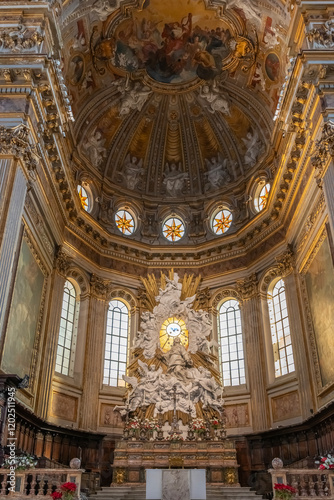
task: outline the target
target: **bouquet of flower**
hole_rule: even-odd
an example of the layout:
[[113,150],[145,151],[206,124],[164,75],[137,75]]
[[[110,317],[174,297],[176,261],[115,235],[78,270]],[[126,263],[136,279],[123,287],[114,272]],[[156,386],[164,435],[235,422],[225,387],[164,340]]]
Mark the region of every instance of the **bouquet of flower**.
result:
[[140,419],[139,421],[138,417],[134,417],[129,419],[128,426],[129,429],[140,429]]
[[18,470],[23,470],[28,469],[35,468],[38,462],[32,455],[28,454],[21,454],[20,456],[12,457],[5,457],[4,463],[3,466],[5,468],[10,468],[8,467],[13,466]]
[[166,437],[166,440],[169,441],[184,441],[184,439],[182,435],[174,432],[174,433],[171,434]]
[[59,499],[66,500],[73,500],[74,497],[76,492],[77,486],[74,482],[68,482],[63,484],[60,486],[61,492],[56,491],[51,494],[52,499],[55,500],[61,500]]
[[334,469],[334,456],[328,454],[327,458],[326,456],[320,458],[320,461],[315,461],[315,464],[319,464],[319,465],[318,469],[322,470],[329,469]]
[[289,500],[295,495],[297,491],[294,487],[287,485],[283,484],[275,483],[274,487],[275,493],[275,497],[284,500]]
[[193,431],[199,434],[203,434],[206,430],[206,425],[204,420],[200,418],[194,418],[196,419],[192,420],[191,425]]
[[157,430],[157,423],[156,419],[152,418],[145,418],[141,423],[141,428],[143,428],[147,430]]
[[218,419],[216,418],[211,418],[210,422],[212,427],[215,429],[221,428],[220,427],[221,425]]

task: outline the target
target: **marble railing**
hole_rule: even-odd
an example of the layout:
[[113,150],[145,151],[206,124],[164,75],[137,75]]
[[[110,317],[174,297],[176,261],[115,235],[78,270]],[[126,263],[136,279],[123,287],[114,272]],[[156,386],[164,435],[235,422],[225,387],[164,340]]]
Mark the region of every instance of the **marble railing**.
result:
[[[50,498],[51,493],[59,488],[64,482],[74,482],[77,486],[77,494],[75,498],[79,497],[81,486],[81,476],[84,470],[71,469],[68,468],[64,469],[37,469],[15,470],[15,478],[11,474],[9,469],[0,469],[0,500],[4,500],[12,497],[21,499],[25,497],[38,499],[45,498]],[[9,489],[13,488],[15,491]]]
[[295,469],[291,468],[287,469],[268,469],[272,477],[272,484],[279,483],[288,485],[294,487],[297,492],[294,498],[322,498],[326,497],[330,499],[334,499],[334,469],[325,470],[313,469]]

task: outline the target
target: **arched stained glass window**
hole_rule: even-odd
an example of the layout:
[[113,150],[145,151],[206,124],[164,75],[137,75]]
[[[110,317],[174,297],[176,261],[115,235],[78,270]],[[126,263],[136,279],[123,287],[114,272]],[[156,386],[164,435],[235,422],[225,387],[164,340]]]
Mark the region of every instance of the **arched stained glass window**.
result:
[[274,286],[271,293],[268,294],[268,301],[272,341],[275,367],[275,377],[278,377],[294,371],[295,369],[290,330],[287,306],[286,302],[285,287],[284,282],[281,278]]
[[103,384],[116,387],[117,386],[126,386],[122,376],[126,374],[127,355],[128,349],[129,317],[129,310],[125,303],[117,299],[110,301],[107,316],[106,338],[104,362],[104,367]]
[[234,386],[246,383],[245,374],[245,364],[243,344],[241,319],[239,303],[234,299],[227,299],[221,306],[219,310],[219,315],[218,322],[220,342],[221,365],[223,384],[225,386]]
[[75,337],[77,322],[78,311],[75,288],[71,282],[67,280],[65,283],[63,297],[61,316],[59,333],[57,350],[55,371],[64,375],[70,375],[72,371],[72,367],[74,362],[74,357]]

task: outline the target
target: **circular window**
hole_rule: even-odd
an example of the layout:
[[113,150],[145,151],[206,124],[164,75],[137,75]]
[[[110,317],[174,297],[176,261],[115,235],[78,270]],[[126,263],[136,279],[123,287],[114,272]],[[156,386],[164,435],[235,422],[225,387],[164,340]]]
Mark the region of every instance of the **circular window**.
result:
[[124,210],[120,210],[115,213],[115,219],[116,225],[118,229],[122,234],[126,235],[130,235],[134,232],[135,228],[135,222],[134,218],[128,211]]
[[188,346],[188,331],[184,321],[175,317],[171,317],[166,320],[162,325],[160,332],[160,345],[163,352],[168,352],[173,344],[175,338],[179,338],[182,344],[186,347]]
[[183,222],[180,218],[171,217],[164,222],[163,227],[163,234],[166,239],[173,242],[180,240],[183,236],[185,232],[185,227]]
[[267,205],[270,189],[270,184],[268,183],[261,188],[257,188],[260,189],[259,193],[255,196],[254,203],[255,210],[258,212],[262,211]]
[[224,233],[230,228],[232,221],[232,214],[229,210],[225,209],[221,209],[223,210],[220,210],[213,216],[211,224],[212,229],[215,234],[220,235]]
[[90,208],[90,206],[88,194],[86,190],[80,185],[78,185],[77,188],[82,208],[86,211],[89,212]]

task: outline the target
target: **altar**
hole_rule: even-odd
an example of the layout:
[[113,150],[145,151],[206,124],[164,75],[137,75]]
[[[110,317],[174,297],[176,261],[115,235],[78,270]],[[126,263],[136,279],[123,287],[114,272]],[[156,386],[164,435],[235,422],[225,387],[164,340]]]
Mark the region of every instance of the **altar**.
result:
[[140,327],[131,349],[132,355],[127,374],[122,377],[128,386],[123,405],[116,406],[114,410],[120,412],[124,421],[123,437],[116,445],[113,465],[113,484],[135,485],[146,483],[146,470],[171,469],[185,470],[184,476],[189,478],[190,470],[204,470],[207,483],[228,486],[239,486],[235,443],[226,437],[223,389],[217,361],[217,343],[212,337],[212,323],[207,311],[200,309],[196,294],[200,279],[185,275],[182,280],[172,269],[168,276],[161,274],[160,284],[154,275],[142,280],[146,288],[147,308],[141,315]]
[[146,469],[146,500],[206,500],[206,469],[191,469],[187,470],[183,469],[174,469],[170,470],[160,469]]

